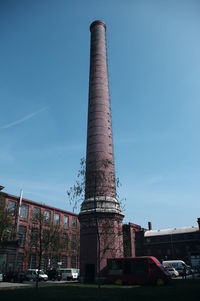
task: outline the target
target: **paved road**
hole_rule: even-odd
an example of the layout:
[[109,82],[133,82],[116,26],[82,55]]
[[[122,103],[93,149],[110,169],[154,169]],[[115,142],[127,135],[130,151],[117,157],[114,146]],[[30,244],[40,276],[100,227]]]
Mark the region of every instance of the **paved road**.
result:
[[[27,281],[26,281],[22,283],[4,282],[0,282],[0,291],[1,289],[10,288],[10,289],[17,288],[30,287],[35,285],[35,282]],[[62,284],[69,283],[73,283],[76,281],[48,281],[46,282],[39,282],[39,286],[44,286],[50,284]],[[200,280],[200,274],[196,275],[188,275],[186,279],[192,279],[193,277]],[[182,279],[182,277],[180,276],[178,277],[172,279]]]
[[[185,279],[199,279],[200,281],[200,274],[195,274],[191,275],[187,275]],[[171,279],[183,279],[183,277],[181,276],[177,276],[179,277],[174,277]]]

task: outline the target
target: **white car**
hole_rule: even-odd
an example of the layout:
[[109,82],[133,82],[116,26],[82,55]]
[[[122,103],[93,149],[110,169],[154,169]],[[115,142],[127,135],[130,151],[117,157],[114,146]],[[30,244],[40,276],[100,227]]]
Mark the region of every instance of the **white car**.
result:
[[[38,272],[38,269],[28,269],[27,273],[26,274],[26,279],[30,281],[36,281]],[[39,273],[39,281],[47,281],[48,279],[48,275],[45,274],[43,270],[40,270]]]
[[179,276],[179,272],[174,268],[166,268],[166,269],[169,273],[171,276],[172,277],[178,277]]
[[78,270],[73,268],[61,268],[59,269],[58,270],[59,274],[63,275],[61,277],[62,280],[78,280],[79,274]]

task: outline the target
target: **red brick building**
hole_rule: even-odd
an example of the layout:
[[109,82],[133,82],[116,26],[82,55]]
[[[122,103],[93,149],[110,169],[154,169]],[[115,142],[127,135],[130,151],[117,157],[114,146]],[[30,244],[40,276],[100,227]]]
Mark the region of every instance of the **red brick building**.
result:
[[[11,271],[25,271],[29,268],[36,268],[38,265],[40,252],[41,250],[41,267],[45,270],[59,267],[57,266],[79,268],[79,222],[76,214],[23,198],[19,209],[20,196],[19,197],[0,191],[1,202],[3,200],[11,218],[11,224],[6,230],[6,239],[2,239],[0,246],[0,269],[6,272]],[[41,241],[42,248],[40,248],[40,239]]]
[[129,223],[127,224],[123,224],[123,241],[124,253],[124,257],[133,257],[143,255],[143,249],[144,233],[145,229],[144,229],[139,225],[133,223]]

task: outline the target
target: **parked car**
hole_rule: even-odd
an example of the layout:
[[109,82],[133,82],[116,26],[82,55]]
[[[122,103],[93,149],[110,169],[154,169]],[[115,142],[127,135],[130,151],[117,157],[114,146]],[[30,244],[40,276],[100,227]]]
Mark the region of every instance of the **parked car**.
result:
[[0,282],[4,281],[3,280],[3,274],[0,270]]
[[78,280],[79,274],[77,270],[78,269],[70,268],[61,268],[57,270],[57,274],[58,272],[61,276],[61,279],[64,280]]
[[26,280],[26,273],[22,272],[14,272],[13,275],[12,281],[15,282],[20,282],[21,283]]
[[171,276],[156,258],[152,256],[140,256],[142,257],[122,258],[114,258],[107,259],[107,282],[110,283],[121,284],[119,283],[126,284],[140,284],[138,285],[150,284],[163,285],[169,283],[171,280]]
[[179,276],[179,272],[174,268],[166,268],[166,269],[169,273],[171,276],[172,277],[178,277]]
[[[29,281],[36,281],[38,274],[37,276],[38,272],[38,269],[28,269],[27,273],[26,274],[26,279]],[[48,279],[48,275],[45,274],[43,270],[39,270],[39,281],[47,281]]]
[[10,271],[4,274],[3,275],[3,281],[8,282],[14,282],[14,272],[12,271]]
[[48,280],[54,280],[52,281],[56,280],[60,281],[62,279],[62,275],[60,271],[61,270],[50,269],[50,271],[49,269],[47,273],[48,275]]
[[188,274],[188,270],[187,266],[185,262],[181,260],[165,260],[167,261],[163,261],[162,264],[164,267],[168,269],[169,268],[175,268],[178,272],[180,276],[184,275],[184,273]]

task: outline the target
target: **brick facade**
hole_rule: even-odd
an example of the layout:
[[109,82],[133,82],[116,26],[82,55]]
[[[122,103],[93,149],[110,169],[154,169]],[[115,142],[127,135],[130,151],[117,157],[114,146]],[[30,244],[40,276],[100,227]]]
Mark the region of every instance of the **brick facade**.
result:
[[88,104],[87,148],[86,159],[86,176],[85,199],[82,203],[79,216],[80,226],[80,250],[81,272],[81,280],[93,282],[104,276],[104,273],[107,262],[107,258],[123,257],[123,249],[122,226],[123,215],[118,201],[116,198],[114,155],[112,133],[112,124],[109,89],[106,41],[106,26],[104,22],[100,20],[96,20],[91,24],[90,29],[91,34],[90,57],[89,97]]
[[[12,220],[10,229],[6,230],[9,234],[8,238],[0,243],[0,269],[6,272],[10,270],[21,271],[25,271],[29,268],[35,268],[38,266],[39,258],[39,251],[42,250],[41,259],[41,267],[45,270],[53,268],[55,269],[59,266],[64,267],[79,267],[79,222],[76,214],[33,201],[23,198],[21,204],[19,220],[17,228],[19,201],[19,197],[4,192],[0,192],[1,198],[5,200],[5,205],[8,210]],[[42,248],[40,249],[39,241],[41,237]]]

